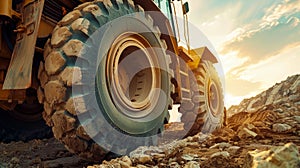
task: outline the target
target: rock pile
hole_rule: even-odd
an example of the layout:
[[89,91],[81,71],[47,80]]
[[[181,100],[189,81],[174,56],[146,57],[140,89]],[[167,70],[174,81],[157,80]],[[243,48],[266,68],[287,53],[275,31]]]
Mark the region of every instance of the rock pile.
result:
[[289,143],[281,147],[276,147],[266,151],[261,151],[257,150],[249,152],[248,153],[245,164],[244,168],[251,168],[255,167],[260,168],[258,167],[265,168],[296,168],[300,166],[299,152],[297,147],[294,143]]
[[[255,112],[266,109],[269,105],[275,106],[282,105],[286,107],[291,108],[291,105],[298,106],[300,105],[300,75],[296,75],[294,76],[288,77],[286,80],[276,84],[272,87],[265,91],[264,91],[256,96],[248,99],[243,100],[239,105],[230,107],[228,110],[228,116],[231,116],[238,113],[243,112]],[[282,109],[281,112],[283,112]]]
[[300,75],[296,75],[288,78],[287,80],[278,84],[264,92],[252,98],[244,100],[239,106],[232,107],[228,110],[232,116],[228,120],[228,125],[208,135],[200,133],[194,136],[181,140],[174,141],[168,144],[154,147],[141,147],[131,153],[130,156],[126,156],[109,161],[105,161],[100,165],[89,166],[89,168],[103,168],[114,167],[127,168],[132,167],[143,168],[147,167],[198,168],[237,168],[241,167],[248,168],[263,168],[267,167],[282,168],[300,168],[300,162],[299,152],[300,146]]
[[[282,144],[282,146],[278,146],[272,145],[272,140],[266,141],[267,140],[256,141],[256,143],[244,143],[240,141],[234,141],[214,143],[218,137],[214,135],[207,136],[202,134],[182,140],[173,142],[172,144],[156,147],[141,147],[131,153],[130,157],[126,156],[108,161],[110,162],[105,161],[100,165],[89,166],[88,168],[109,168],[113,167],[120,168],[143,168],[152,167],[159,168],[163,167],[180,168],[221,168],[240,167],[244,166],[246,168],[263,168],[268,167],[273,168],[298,168],[300,165],[300,157],[298,149],[295,144],[291,143]],[[202,142],[201,140],[207,139],[206,142]],[[300,142],[298,140],[298,148]]]

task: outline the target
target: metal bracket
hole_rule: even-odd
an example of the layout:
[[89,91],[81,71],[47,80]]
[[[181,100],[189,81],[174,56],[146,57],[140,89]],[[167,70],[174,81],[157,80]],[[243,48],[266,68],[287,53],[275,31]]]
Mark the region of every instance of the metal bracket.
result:
[[13,53],[8,70],[6,76],[3,86],[3,89],[25,89],[31,87],[31,77],[33,60],[35,49],[36,39],[37,41],[38,30],[42,14],[44,4],[44,0],[38,0],[23,7],[22,13],[22,25],[20,30],[18,33],[17,39]]

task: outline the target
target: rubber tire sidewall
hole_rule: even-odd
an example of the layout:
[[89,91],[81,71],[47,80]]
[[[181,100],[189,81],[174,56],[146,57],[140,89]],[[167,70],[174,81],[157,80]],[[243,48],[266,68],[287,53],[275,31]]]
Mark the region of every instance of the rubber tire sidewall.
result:
[[[206,66],[208,71],[207,73],[206,71],[204,86],[206,88],[205,95],[205,99],[206,99],[205,103],[206,111],[207,111],[205,115],[205,122],[202,129],[205,132],[211,132],[217,128],[221,127],[223,123],[223,119],[224,115],[223,111],[224,109],[224,103],[223,98],[222,85],[218,76],[218,74],[212,63],[209,61],[203,61],[204,66]],[[209,107],[209,98],[208,100],[209,94],[209,80],[214,81],[215,84],[220,98],[218,102],[220,103],[218,111],[218,113],[215,117]]]
[[[99,88],[97,88],[101,94],[98,94],[100,101],[98,101],[99,107],[103,112],[107,119],[108,119],[115,125],[122,130],[126,132],[132,132],[142,134],[147,133],[156,134],[155,130],[159,128],[163,127],[165,117],[168,115],[168,100],[170,93],[170,80],[165,80],[170,78],[168,71],[168,62],[166,61],[166,57],[165,49],[163,49],[162,43],[157,33],[153,28],[153,25],[149,25],[148,26],[149,22],[146,17],[143,13],[136,13],[124,16],[123,16],[112,21],[112,22],[101,27],[101,31],[96,32],[92,35],[92,39],[98,39],[100,44],[94,45],[99,47],[97,55],[97,62],[100,63],[97,71],[98,73],[96,82],[97,82],[96,86],[102,86]],[[161,94],[156,102],[163,104],[156,107],[152,110],[154,113],[149,115],[142,119],[136,119],[130,118],[125,115],[118,110],[111,99],[109,90],[107,86],[106,74],[106,70],[107,54],[110,47],[116,38],[124,32],[129,32],[138,33],[144,37],[149,42],[152,47],[155,47],[154,50],[157,54],[156,60],[157,58],[161,71],[161,86],[160,90]],[[158,115],[157,112],[162,112]],[[160,100],[164,100],[165,98],[165,102]],[[94,42],[96,40],[91,40]],[[146,122],[141,120],[146,120]]]

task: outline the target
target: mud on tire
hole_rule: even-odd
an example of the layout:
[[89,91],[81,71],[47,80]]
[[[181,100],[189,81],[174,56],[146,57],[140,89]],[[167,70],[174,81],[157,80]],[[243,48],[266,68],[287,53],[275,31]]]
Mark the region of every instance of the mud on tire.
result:
[[[44,103],[44,111],[43,116],[49,126],[52,126],[52,130],[56,138],[65,144],[70,151],[86,159],[99,161],[112,155],[109,151],[125,154],[139,145],[151,145],[155,143],[156,139],[152,136],[162,131],[164,120],[168,119],[168,109],[172,103],[170,98],[171,86],[170,80],[172,72],[169,70],[170,58],[165,54],[166,46],[165,42],[160,39],[160,33],[157,27],[153,25],[153,20],[144,11],[139,5],[135,5],[131,0],[110,0],[106,1],[95,1],[85,3],[77,7],[60,21],[52,33],[52,38],[46,43],[44,54],[44,62],[41,62],[38,76],[41,82],[41,86],[38,91],[39,102]],[[125,113],[126,107],[115,105],[117,103],[110,100],[112,96],[110,91],[114,89],[112,85],[105,85],[115,82],[105,79],[110,70],[107,66],[107,55],[110,51],[111,45],[118,42],[113,41],[121,36],[126,30],[139,37],[131,41],[136,41],[131,49],[135,51],[135,47],[143,46],[159,48],[152,51],[161,56],[152,59],[155,65],[163,69],[157,77],[164,80],[158,80],[159,86],[150,86],[160,88],[166,96],[156,95],[158,103],[166,97],[166,103],[162,102],[164,105],[160,107],[163,111],[152,118],[131,116],[130,118],[131,113]],[[145,95],[140,95],[134,91],[127,98],[133,102],[137,101],[137,107],[141,104],[148,107],[148,104],[138,98],[132,98],[135,96],[145,97]],[[128,17],[120,18],[116,24],[127,21],[127,25],[121,26],[112,26],[106,23],[128,14]],[[152,111],[159,111],[156,106],[149,105],[152,109],[146,109],[147,116],[151,116]],[[131,143],[135,146],[123,146],[117,145],[120,141],[123,143]],[[142,139],[131,139],[126,135],[133,135],[137,137],[147,136]],[[155,76],[156,70],[146,71],[140,71]],[[143,89],[136,84],[129,88],[137,90]],[[124,137],[115,137],[114,131],[124,135]],[[145,51],[146,58],[151,62],[151,58],[147,54],[148,51]],[[140,44],[139,38],[146,39],[144,43]],[[107,144],[107,146],[99,146],[97,143]],[[142,30],[137,30],[140,28],[134,24],[140,24]],[[134,12],[139,12],[137,18]],[[101,49],[108,50],[102,53]],[[98,108],[103,112],[100,115]],[[139,83],[138,78],[134,83]],[[97,31],[100,28],[105,31]],[[114,52],[119,52],[117,48]],[[103,61],[99,61],[99,56]],[[151,81],[156,80],[152,77]],[[139,31],[147,33],[138,33]],[[91,100],[91,94],[94,99]],[[101,141],[96,143],[95,140]],[[95,73],[91,73],[94,69]],[[151,94],[149,90],[145,90]],[[94,103],[98,106],[94,107]],[[138,77],[143,76],[138,74]]]

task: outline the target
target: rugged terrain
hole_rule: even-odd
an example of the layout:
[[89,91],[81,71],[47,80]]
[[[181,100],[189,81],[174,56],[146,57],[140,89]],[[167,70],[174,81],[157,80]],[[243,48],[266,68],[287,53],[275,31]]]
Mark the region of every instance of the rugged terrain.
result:
[[125,156],[108,162],[104,162],[100,165],[90,166],[93,167],[128,167],[132,166],[139,167],[181,167],[190,168],[205,167],[209,168],[216,167],[220,168],[241,167],[259,167],[263,168],[268,167],[280,167],[284,168],[289,167],[300,167],[300,159],[299,155],[300,145],[300,75],[295,75],[256,96],[242,101],[240,105],[232,107],[227,111],[230,116],[227,122],[227,126],[215,131],[211,135],[207,135],[200,133],[194,136],[157,147],[142,147],[131,153],[130,157]]
[[[26,143],[22,142],[0,143],[0,167],[86,167],[90,165],[89,167],[141,167],[183,167],[187,168],[208,167],[226,168],[251,167],[263,168],[268,167],[287,168],[285,167],[296,168],[300,166],[300,75],[295,75],[282,82],[275,85],[267,90],[256,96],[242,101],[240,105],[231,107],[228,111],[229,118],[225,127],[215,131],[208,135],[200,133],[192,137],[167,143],[154,147],[141,147],[131,153],[130,156],[126,156],[109,161],[105,161],[100,164],[90,163],[83,161],[71,154],[59,143],[55,139],[35,140]],[[181,123],[174,123],[172,128],[166,134],[178,133],[182,125]]]

